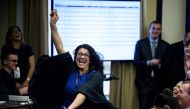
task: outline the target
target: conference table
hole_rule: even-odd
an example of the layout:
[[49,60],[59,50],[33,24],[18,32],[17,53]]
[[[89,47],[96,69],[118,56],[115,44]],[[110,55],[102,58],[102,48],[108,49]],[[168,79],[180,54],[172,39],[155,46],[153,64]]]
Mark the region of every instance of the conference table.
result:
[[33,105],[32,101],[27,101],[23,102],[19,101],[0,101],[0,109],[31,109],[32,107],[32,103]]

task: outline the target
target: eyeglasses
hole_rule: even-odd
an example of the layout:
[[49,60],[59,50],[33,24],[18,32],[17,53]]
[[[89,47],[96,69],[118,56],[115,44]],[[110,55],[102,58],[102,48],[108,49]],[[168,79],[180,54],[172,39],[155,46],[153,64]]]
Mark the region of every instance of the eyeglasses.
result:
[[77,53],[77,56],[80,57],[84,56],[85,58],[89,58],[90,56],[90,55],[86,53],[82,54],[84,53]]
[[10,32],[15,33],[20,32],[17,28],[16,30],[13,30]]
[[17,62],[19,61],[17,60],[8,60],[8,61],[16,63]]

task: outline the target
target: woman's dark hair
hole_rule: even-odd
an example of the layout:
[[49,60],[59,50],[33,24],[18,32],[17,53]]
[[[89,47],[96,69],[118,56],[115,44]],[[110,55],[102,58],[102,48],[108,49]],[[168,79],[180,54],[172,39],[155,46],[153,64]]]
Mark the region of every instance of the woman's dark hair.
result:
[[172,95],[172,93],[170,89],[167,88],[163,90],[163,92],[157,95],[154,100],[154,106],[161,108],[165,107],[164,106],[164,105],[168,105],[171,109],[180,109],[180,107],[177,101]]
[[76,56],[79,50],[79,49],[83,48],[88,50],[90,57],[89,55],[90,61],[89,70],[95,69],[103,73],[103,67],[104,69],[103,64],[102,58],[101,60],[100,58],[100,54],[97,53],[94,49],[94,48],[87,44],[84,44],[80,45],[75,49],[73,53],[74,53],[74,61],[76,65]]
[[189,36],[186,34],[190,33],[190,28],[187,28],[185,32],[184,38],[187,38]]
[[12,38],[12,30],[15,28],[17,28],[20,33],[21,31],[21,45],[19,46],[23,47],[25,45],[24,40],[21,29],[19,28],[21,27],[15,26],[11,26],[8,30],[6,36],[6,40],[5,45],[11,47],[13,47]]
[[188,46],[190,43],[190,37],[188,37],[188,33],[190,33],[190,29],[189,27],[186,31],[186,33],[185,33],[183,41],[184,41],[184,46]]
[[184,46],[187,47],[190,43],[190,38],[186,37],[188,38],[184,38]]

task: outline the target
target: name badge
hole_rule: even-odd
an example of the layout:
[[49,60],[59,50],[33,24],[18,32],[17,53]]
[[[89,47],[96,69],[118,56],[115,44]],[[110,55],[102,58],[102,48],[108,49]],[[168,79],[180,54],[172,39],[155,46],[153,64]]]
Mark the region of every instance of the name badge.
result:
[[20,77],[20,68],[18,66],[14,71],[14,78],[19,79]]
[[186,75],[187,79],[190,79],[190,70],[188,71],[187,71]]

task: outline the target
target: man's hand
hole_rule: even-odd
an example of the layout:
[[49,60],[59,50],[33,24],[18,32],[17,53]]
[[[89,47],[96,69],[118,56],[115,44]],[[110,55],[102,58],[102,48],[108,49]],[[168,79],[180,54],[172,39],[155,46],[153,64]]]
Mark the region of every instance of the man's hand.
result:
[[149,65],[147,66],[159,66],[160,62],[162,61],[158,59],[151,59],[153,60],[149,60],[147,64]]
[[27,95],[28,93],[28,87],[23,87],[19,89],[20,96],[21,95]]

